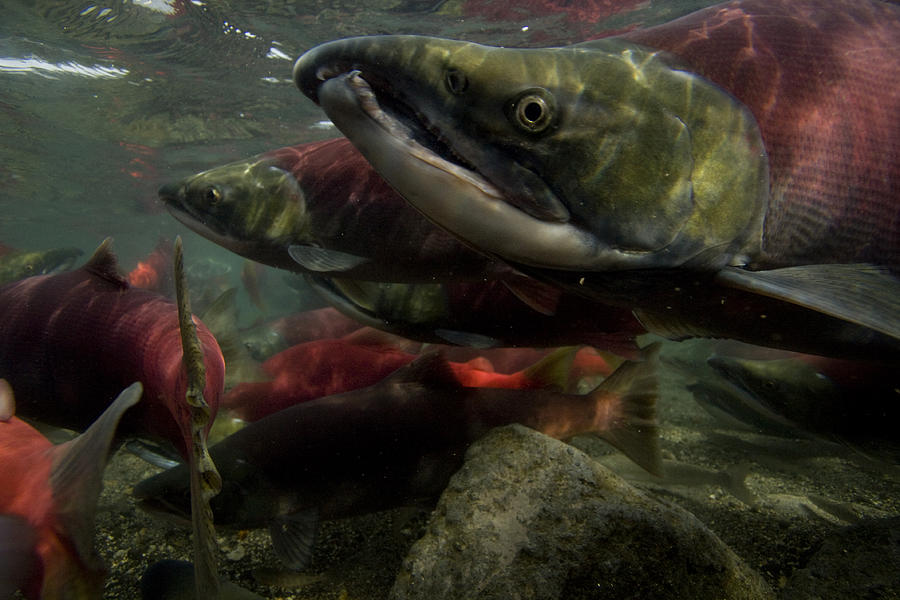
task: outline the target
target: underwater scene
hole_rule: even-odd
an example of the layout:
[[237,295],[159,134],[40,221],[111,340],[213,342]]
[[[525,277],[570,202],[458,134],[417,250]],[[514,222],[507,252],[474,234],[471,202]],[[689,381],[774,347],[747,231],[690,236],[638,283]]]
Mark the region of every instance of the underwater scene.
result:
[[180,599],[900,599],[900,3],[875,0],[369,0],[83,0],[6,0],[0,30],[0,599]]

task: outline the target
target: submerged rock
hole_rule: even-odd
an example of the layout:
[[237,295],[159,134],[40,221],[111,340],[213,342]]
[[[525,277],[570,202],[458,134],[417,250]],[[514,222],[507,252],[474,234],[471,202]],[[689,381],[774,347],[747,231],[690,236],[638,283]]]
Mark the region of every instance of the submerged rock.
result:
[[796,572],[782,591],[781,598],[788,600],[844,600],[900,597],[900,516],[891,518],[867,520],[839,530],[825,540],[820,548],[805,567]]
[[465,463],[444,492],[424,536],[413,546],[397,577],[390,597],[396,600],[429,599],[536,599],[705,598],[753,600],[775,597],[768,585],[713,533],[688,512],[645,495],[574,447],[515,424],[496,430],[469,448]]

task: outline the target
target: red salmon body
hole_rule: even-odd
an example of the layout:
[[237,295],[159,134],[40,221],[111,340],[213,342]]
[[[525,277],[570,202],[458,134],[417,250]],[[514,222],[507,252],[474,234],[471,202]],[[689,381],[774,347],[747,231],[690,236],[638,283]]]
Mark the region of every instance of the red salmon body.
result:
[[[32,277],[0,288],[0,377],[6,378],[16,391],[18,414],[60,426],[83,430],[106,408],[119,391],[134,381],[143,382],[145,401],[123,421],[122,431],[171,440],[182,453],[186,447],[179,425],[190,421],[185,402],[186,382],[182,365],[182,352],[176,304],[157,293],[132,287],[117,273],[115,259],[104,244],[83,268],[57,275]],[[204,325],[195,319],[206,365],[207,383],[203,393],[214,415],[224,383],[224,359],[215,338]]]
[[165,239],[161,239],[153,251],[143,260],[139,261],[135,267],[128,273],[127,280],[133,287],[156,291],[167,297],[172,297],[174,293],[174,282],[172,272],[172,241]]
[[67,560],[66,545],[55,532],[60,529],[54,510],[52,491],[48,483],[50,477],[53,445],[31,426],[14,417],[5,422],[0,422],[0,458],[4,466],[3,481],[4,485],[0,486],[0,513],[23,516],[28,516],[27,520],[34,530],[36,540],[34,551],[38,558],[38,565],[23,590],[28,598],[39,598],[45,564]]
[[[223,405],[245,420],[255,421],[295,405],[324,397],[360,389],[373,385],[421,356],[383,345],[360,344],[346,339],[320,340],[294,346],[273,356],[263,364],[263,370],[272,380],[263,382],[247,382],[238,384],[223,397]],[[513,373],[495,372],[489,360],[479,357],[463,362],[451,362],[446,364],[458,385],[469,388],[530,389],[564,388],[569,375],[569,367],[572,363],[567,354],[575,355],[574,351],[568,352],[562,351],[543,359],[527,368]],[[591,374],[607,374],[611,371],[604,362],[601,369],[594,368]],[[579,372],[590,370],[590,365],[581,365]]]
[[896,57],[900,12],[888,2],[772,2],[768,0],[741,0],[711,7],[663,25],[626,34],[622,38],[672,53],[687,63],[692,70],[729,91],[752,112],[759,125],[769,158],[770,194],[763,243],[768,259],[775,263],[867,262],[900,265],[900,216],[897,211],[900,176],[900,123],[897,114],[900,65]]
[[13,391],[7,382],[0,378],[0,462],[3,466],[0,480],[0,532],[2,543],[8,550],[15,548],[19,555],[12,566],[13,572],[4,573],[4,578],[11,579],[13,588],[19,588],[29,600],[60,600],[74,598],[100,598],[106,568],[94,547],[94,515],[102,485],[102,478],[111,443],[121,416],[141,398],[142,386],[136,382],[123,391],[85,432],[73,440],[55,446],[36,430],[14,415]]
[[294,405],[321,397],[371,386],[414,359],[414,355],[379,346],[359,345],[339,340],[319,340],[294,346],[273,356],[263,364],[263,370],[273,380],[264,382],[239,383],[224,396],[222,404],[245,420],[254,421]]

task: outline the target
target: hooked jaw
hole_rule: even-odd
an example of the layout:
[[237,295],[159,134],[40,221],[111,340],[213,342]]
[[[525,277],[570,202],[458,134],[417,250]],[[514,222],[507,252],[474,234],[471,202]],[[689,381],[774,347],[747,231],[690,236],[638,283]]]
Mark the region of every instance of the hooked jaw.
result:
[[[357,71],[328,79],[320,86],[318,94],[323,107],[338,127],[348,136],[379,172],[413,205],[433,221],[478,247],[522,263],[557,263],[561,266],[571,264],[573,257],[591,251],[592,245],[578,229],[567,223],[540,220],[507,203],[501,191],[477,172],[446,159],[420,144],[404,132],[403,126],[379,108],[370,89]],[[531,244],[524,244],[518,235],[510,236],[510,232],[528,231]]]
[[301,57],[294,66],[294,79],[300,89],[319,103],[334,123],[353,143],[381,175],[410,203],[435,223],[480,249],[515,262],[568,269],[591,262],[596,256],[596,241],[588,233],[567,221],[568,213],[559,202],[553,211],[559,218],[549,220],[536,217],[513,205],[502,190],[479,171],[434,150],[445,143],[422,144],[422,138],[433,135],[424,124],[400,117],[382,104],[361,69],[342,70],[337,66],[321,63],[317,56],[320,47]]
[[568,271],[609,271],[686,266],[707,271],[742,262],[758,252],[768,192],[768,163],[755,117],[733,97],[702,77],[671,67],[664,56],[617,39],[564,48],[510,49],[418,36],[373,36],[332,41],[309,50],[294,63],[294,81],[303,92],[319,103],[335,124],[403,197],[435,223],[480,250],[518,264]]

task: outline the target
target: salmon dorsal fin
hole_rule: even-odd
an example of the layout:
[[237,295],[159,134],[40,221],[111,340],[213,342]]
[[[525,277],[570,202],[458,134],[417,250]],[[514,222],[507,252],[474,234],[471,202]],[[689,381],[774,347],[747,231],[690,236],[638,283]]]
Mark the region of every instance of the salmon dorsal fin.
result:
[[94,275],[110,282],[123,289],[130,287],[128,281],[118,272],[118,262],[115,256],[111,250],[112,238],[108,236],[98,247],[82,269]]
[[70,441],[52,448],[53,460],[50,477],[50,483],[59,518],[64,531],[71,539],[79,555],[86,564],[92,564],[91,558],[96,556],[93,550],[95,512],[99,496],[102,490],[102,479],[110,448],[120,419],[126,410],[138,402],[143,391],[140,383],[136,382],[124,390],[92,425],[82,434]]
[[384,383],[396,384],[401,383],[416,383],[431,387],[445,387],[460,388],[461,386],[446,358],[440,352],[433,352],[422,356],[396,371],[385,379]]
[[567,346],[558,348],[524,370],[524,374],[529,380],[539,382],[545,387],[550,389],[563,390],[567,387],[568,380],[578,348],[574,346]]

